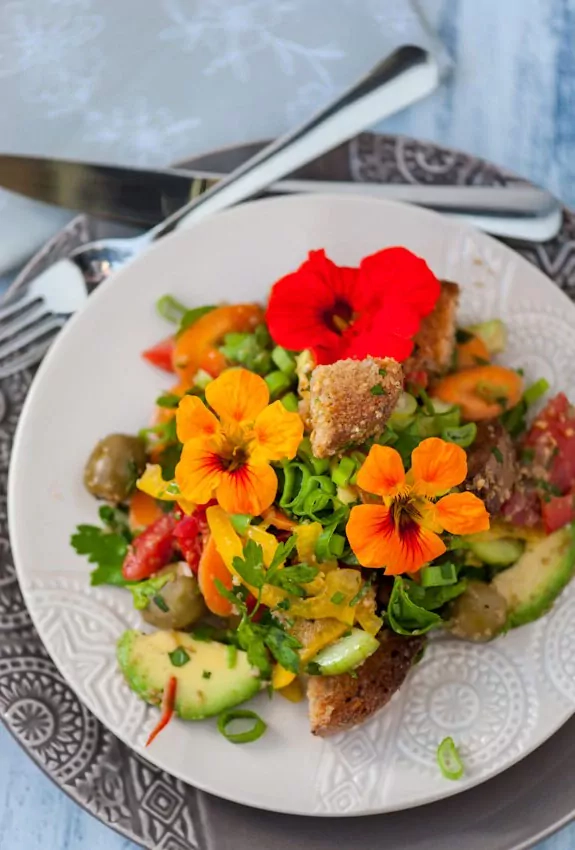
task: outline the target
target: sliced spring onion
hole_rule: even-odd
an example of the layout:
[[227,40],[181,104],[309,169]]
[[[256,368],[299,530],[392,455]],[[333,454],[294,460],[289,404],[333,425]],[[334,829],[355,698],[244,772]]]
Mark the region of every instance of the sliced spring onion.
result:
[[437,751],[437,759],[441,772],[446,779],[457,780],[463,776],[464,770],[464,766],[452,737],[447,737],[439,745]]
[[298,398],[294,392],[289,392],[281,398],[281,402],[288,411],[293,412],[298,412],[299,408],[299,402]]
[[402,430],[410,424],[413,420],[417,411],[417,402],[414,396],[406,392],[402,392],[390,418],[388,424],[393,429]]
[[298,457],[302,460],[311,468],[314,474],[324,474],[329,468],[330,463],[328,458],[323,458],[325,459],[316,458],[313,454],[309,437],[307,437],[302,440],[298,449]]
[[230,643],[227,647],[227,668],[231,669],[235,668],[237,661],[237,647]]
[[160,316],[170,322],[178,325],[187,311],[188,312],[187,308],[180,302],[172,296],[168,294],[161,297],[156,303],[156,309]]
[[254,336],[258,345],[263,349],[268,347],[272,342],[271,336],[268,330],[266,325],[262,323],[257,326],[254,331]]
[[271,353],[271,357],[278,369],[290,376],[295,373],[296,365],[295,358],[287,350],[280,346],[276,346]]
[[475,422],[470,422],[462,426],[444,428],[441,433],[441,436],[445,441],[453,443],[463,448],[469,447],[475,440],[477,432],[477,426]]
[[320,563],[325,561],[334,560],[340,557],[343,553],[346,541],[344,536],[336,533],[335,532],[336,525],[333,524],[323,529],[316,542],[315,553],[317,559]]
[[290,378],[283,371],[275,370],[266,375],[264,379],[268,387],[271,399],[276,399],[284,392],[290,388],[291,382]]
[[541,378],[526,389],[523,395],[523,400],[528,406],[538,401],[550,388],[549,382],[545,378]]
[[[265,732],[267,728],[267,724],[253,711],[242,709],[231,709],[219,715],[217,722],[217,726],[220,733],[229,741],[236,744],[247,743],[255,741],[261,737]],[[252,727],[242,732],[229,732],[227,727],[232,723],[239,720],[252,720],[254,722]]]
[[236,532],[241,536],[245,536],[248,528],[253,518],[250,514],[230,514],[229,518]]
[[433,565],[423,568],[420,573],[421,587],[436,587],[454,584],[457,582],[457,571],[454,563],[446,563],[439,565]]
[[343,457],[337,466],[333,471],[331,477],[333,482],[338,486],[346,486],[349,482],[357,467],[357,465],[354,459],[350,457]]

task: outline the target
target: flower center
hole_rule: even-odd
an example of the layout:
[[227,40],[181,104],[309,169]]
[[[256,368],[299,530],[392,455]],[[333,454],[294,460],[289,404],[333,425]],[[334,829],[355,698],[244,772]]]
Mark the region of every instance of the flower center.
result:
[[342,299],[337,299],[331,308],[323,313],[323,319],[328,328],[341,336],[353,322],[354,318],[354,313],[350,304]]
[[394,500],[391,511],[395,527],[400,536],[408,537],[413,533],[417,532],[423,518],[414,500],[409,496],[403,496]]
[[221,458],[223,468],[230,472],[234,472],[245,464],[249,458],[244,447],[240,446],[234,446],[231,451]]

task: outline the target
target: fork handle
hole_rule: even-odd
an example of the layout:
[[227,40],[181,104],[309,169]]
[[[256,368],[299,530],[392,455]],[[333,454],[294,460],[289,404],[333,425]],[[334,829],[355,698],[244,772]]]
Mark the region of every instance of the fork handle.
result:
[[402,46],[373,68],[370,73],[300,127],[273,142],[240,166],[206,192],[194,199],[148,233],[148,239],[157,239],[173,229],[185,217],[185,227],[191,226],[211,214],[253,196],[284,176],[381,120],[402,109],[433,91],[440,79],[437,63],[430,53],[418,46]]

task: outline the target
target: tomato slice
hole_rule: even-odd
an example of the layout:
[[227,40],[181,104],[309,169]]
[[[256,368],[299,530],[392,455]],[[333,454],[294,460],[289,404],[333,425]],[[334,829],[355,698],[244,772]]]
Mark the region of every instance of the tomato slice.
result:
[[538,474],[562,495],[568,493],[575,485],[575,410],[563,392],[558,395],[551,399],[534,421],[525,440],[525,447],[533,450],[534,456],[530,464]]
[[208,528],[205,516],[205,510],[201,509],[181,519],[175,527],[173,533],[184,558],[190,567],[195,576],[197,575],[202,554],[204,550],[206,538],[208,533]]
[[546,532],[550,533],[566,525],[575,519],[575,489],[567,495],[547,497],[542,502],[542,514]]
[[175,348],[176,342],[173,337],[168,337],[150,348],[142,352],[142,357],[153,365],[165,371],[172,373],[174,372],[173,363],[173,355]]
[[134,540],[124,561],[122,572],[124,579],[132,581],[145,580],[172,561],[174,549],[174,541],[173,534],[177,519],[171,514],[165,514],[152,524]]

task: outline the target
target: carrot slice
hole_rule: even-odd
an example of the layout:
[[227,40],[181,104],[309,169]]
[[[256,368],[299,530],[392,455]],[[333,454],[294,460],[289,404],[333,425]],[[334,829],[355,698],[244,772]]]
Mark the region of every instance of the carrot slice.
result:
[[514,406],[520,401],[522,393],[522,379],[515,371],[496,365],[473,367],[447,376],[438,382],[433,389],[433,396],[447,403],[459,405],[464,419],[475,421],[494,418],[500,415],[507,409]]
[[215,583],[216,578],[228,589],[232,589],[232,576],[216,547],[214,538],[211,534],[202,552],[199,564],[198,577],[199,587],[208,608],[214,614],[225,617],[233,613],[232,603],[221,595]]
[[264,318],[264,312],[258,304],[235,304],[216,308],[203,316],[181,334],[177,339],[173,355],[173,366],[181,381],[191,383],[202,363],[209,366],[209,358],[220,359],[210,353],[227,333],[252,331]]
[[294,529],[298,524],[281,510],[273,505],[262,514],[263,522],[273,526],[277,529],[281,530],[290,531]]
[[457,345],[456,350],[456,359],[455,361],[457,370],[471,368],[483,365],[488,365],[490,360],[490,354],[484,342],[478,336],[471,336],[468,340]]
[[168,724],[172,718],[174,712],[174,708],[177,686],[177,681],[176,677],[170,677],[164,692],[162,712],[159,722],[149,735],[146,744],[147,748],[159,734]]
[[129,526],[132,531],[146,528],[162,516],[162,510],[154,498],[140,490],[136,489],[130,498],[129,509]]

